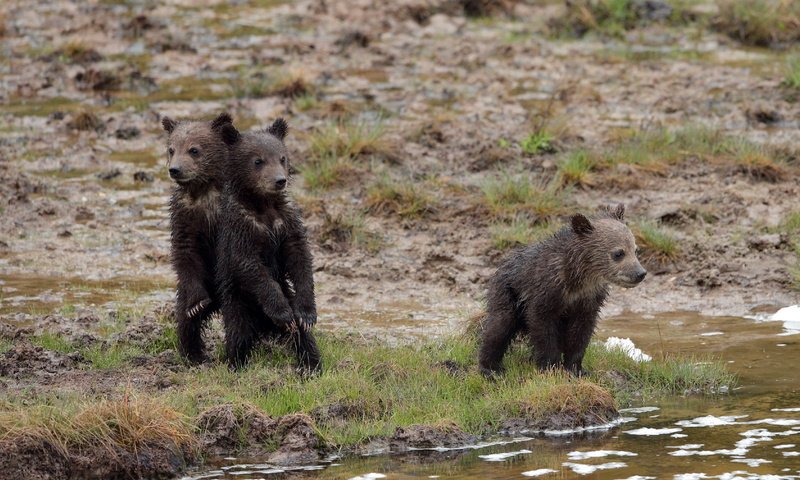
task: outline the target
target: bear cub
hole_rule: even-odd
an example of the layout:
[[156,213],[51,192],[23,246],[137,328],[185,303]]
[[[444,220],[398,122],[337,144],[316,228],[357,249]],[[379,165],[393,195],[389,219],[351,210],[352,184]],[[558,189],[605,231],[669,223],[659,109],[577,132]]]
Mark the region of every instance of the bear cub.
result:
[[204,345],[202,334],[204,327],[212,313],[219,309],[219,301],[216,293],[214,276],[217,228],[223,185],[221,172],[228,155],[228,149],[223,137],[229,129],[233,129],[231,116],[224,112],[211,122],[189,121],[176,121],[168,117],[162,119],[163,127],[168,134],[167,146],[169,175],[175,183],[169,204],[171,236],[171,261],[177,276],[176,316],[179,352],[193,364],[204,361]]
[[311,328],[317,321],[312,264],[306,230],[298,209],[291,201],[286,191],[290,173],[288,153],[284,143],[288,127],[284,119],[277,119],[267,130],[228,137],[230,157],[227,169],[229,176],[223,195],[223,218],[219,233],[217,263],[217,276],[225,333],[225,345],[228,362],[233,367],[243,366],[259,336],[291,337],[300,368],[316,373],[321,367],[320,355]]
[[488,315],[483,326],[479,356],[479,367],[484,374],[490,375],[502,372],[502,359],[514,337],[520,332],[527,333],[536,365],[542,370],[561,366],[575,375],[585,374],[581,366],[584,354],[596,326],[599,311],[606,298],[610,284],[631,288],[640,283],[647,273],[638,260],[635,238],[623,221],[624,204],[612,210],[606,209],[591,219],[579,214],[571,216],[571,223],[546,240],[515,251],[503,262],[489,282],[487,299]]

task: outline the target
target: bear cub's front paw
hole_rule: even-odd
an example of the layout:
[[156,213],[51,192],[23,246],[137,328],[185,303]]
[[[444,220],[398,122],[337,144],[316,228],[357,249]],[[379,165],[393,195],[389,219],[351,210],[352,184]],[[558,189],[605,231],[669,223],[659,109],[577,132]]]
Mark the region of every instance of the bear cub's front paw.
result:
[[317,313],[314,305],[295,305],[293,308],[294,317],[299,326],[307,329],[315,325],[317,321]]

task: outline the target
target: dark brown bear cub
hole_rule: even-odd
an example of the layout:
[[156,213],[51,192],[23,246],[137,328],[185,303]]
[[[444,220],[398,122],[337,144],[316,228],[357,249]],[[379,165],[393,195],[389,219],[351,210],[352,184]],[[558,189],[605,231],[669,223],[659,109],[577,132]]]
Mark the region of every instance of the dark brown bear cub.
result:
[[178,341],[180,353],[195,364],[204,360],[203,329],[210,315],[220,307],[216,293],[214,276],[217,227],[223,184],[220,173],[228,157],[228,148],[222,137],[229,134],[238,135],[228,114],[222,114],[210,122],[186,121],[175,121],[166,116],[162,120],[162,125],[169,134],[168,142],[169,174],[176,184],[170,200],[171,250],[172,263],[177,275],[176,313]]
[[319,371],[320,357],[311,329],[317,318],[311,256],[308,245],[306,230],[297,208],[289,199],[286,190],[290,170],[287,151],[283,142],[287,132],[287,123],[279,118],[265,131],[244,134],[230,142],[230,159],[227,170],[230,176],[223,194],[223,216],[218,243],[217,276],[224,324],[227,359],[231,366],[238,367],[244,364],[259,336],[291,336],[300,367],[308,371]]
[[609,283],[629,288],[635,286],[645,278],[646,272],[637,259],[635,238],[623,222],[624,206],[620,205],[613,210],[605,210],[592,220],[580,214],[572,216],[570,225],[563,228],[550,238],[514,252],[504,261],[490,281],[488,291],[488,314],[483,327],[479,358],[481,372],[488,375],[502,372],[502,359],[512,340],[521,331],[528,334],[536,364],[542,370],[560,366],[577,375],[583,374],[582,360],[596,325],[599,311],[607,296]]

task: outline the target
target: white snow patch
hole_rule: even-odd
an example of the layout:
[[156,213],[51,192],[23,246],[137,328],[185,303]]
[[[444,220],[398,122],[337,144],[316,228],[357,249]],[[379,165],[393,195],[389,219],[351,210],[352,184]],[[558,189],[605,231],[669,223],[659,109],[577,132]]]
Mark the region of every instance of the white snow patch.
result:
[[533,453],[529,450],[524,449],[519,451],[511,452],[507,452],[492,454],[482,455],[478,457],[486,461],[496,462],[503,461],[509,458],[524,454],[528,454]]
[[771,411],[776,412],[800,412],[800,407],[795,407],[791,408],[772,408]]
[[680,433],[676,433],[669,436],[672,438],[684,438],[689,437],[687,436],[689,435]]
[[739,456],[745,455],[748,451],[746,448],[736,448],[734,449],[706,450],[679,450],[668,452],[669,455],[678,457],[693,456],[711,456],[716,455]]
[[376,473],[366,473],[368,474],[361,475],[354,477],[350,478],[350,480],[373,480],[377,479],[386,478],[386,474]]
[[800,452],[794,451],[791,451],[787,452],[782,452],[783,456],[786,457],[795,457],[800,456]]
[[619,468],[623,468],[627,466],[627,464],[620,462],[612,462],[596,465],[591,465],[581,464],[569,462],[566,462],[561,465],[571,468],[576,474],[585,475],[593,473],[598,470],[614,469]]
[[705,475],[706,474],[700,473],[688,473],[684,474],[677,474],[673,476],[674,480],[699,480],[705,478],[710,478]]
[[676,446],[667,446],[666,448],[678,449],[697,450],[703,447],[705,445],[703,444],[684,444],[686,445]]
[[670,434],[682,431],[682,428],[653,428],[646,427],[622,432],[631,435],[648,436],[663,435]]
[[775,449],[782,449],[791,448],[795,447],[795,444],[782,444],[774,446]]
[[523,472],[522,471],[522,475],[528,477],[536,477],[551,473],[556,473],[557,471],[552,469],[544,468],[540,469],[534,470]]
[[653,358],[646,354],[641,350],[635,346],[633,342],[629,338],[609,337],[606,341],[604,345],[607,350],[621,350],[633,360],[639,362],[645,362],[649,361]]
[[700,336],[706,336],[704,337],[713,336],[724,335],[724,332],[718,331],[713,331],[709,332],[705,332],[700,334]]
[[731,425],[735,424],[737,419],[747,417],[747,415],[735,416],[724,416],[718,417],[711,415],[702,417],[698,417],[691,420],[684,420],[676,422],[676,425],[684,427],[711,427],[716,426]]
[[587,451],[583,452],[579,451],[575,451],[568,453],[568,460],[583,460],[591,458],[601,458],[609,456],[637,456],[638,454],[632,452],[624,451],[602,450],[598,450],[594,451]]
[[759,467],[762,464],[768,463],[772,463],[772,461],[764,459],[733,459],[730,461],[740,463],[744,463],[750,467],[755,468]]
[[783,335],[790,335],[800,333],[800,305],[794,305],[782,308],[773,314],[759,314],[745,317],[760,322],[783,322],[783,326],[784,330]]
[[647,413],[660,410],[660,407],[648,406],[638,407],[620,409],[619,412],[622,413],[638,414],[643,413]]

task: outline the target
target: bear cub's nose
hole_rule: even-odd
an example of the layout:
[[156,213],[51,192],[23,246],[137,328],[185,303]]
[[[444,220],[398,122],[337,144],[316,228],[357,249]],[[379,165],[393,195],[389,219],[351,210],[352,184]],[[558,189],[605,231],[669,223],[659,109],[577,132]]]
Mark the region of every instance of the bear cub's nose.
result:
[[287,180],[285,177],[279,177],[275,180],[275,184],[278,190],[281,190],[286,186]]
[[643,281],[647,274],[647,271],[643,270],[636,274],[636,282],[638,283],[642,281]]
[[180,176],[181,171],[180,169],[175,167],[172,167],[168,169],[169,176],[174,179],[175,179],[179,176]]

